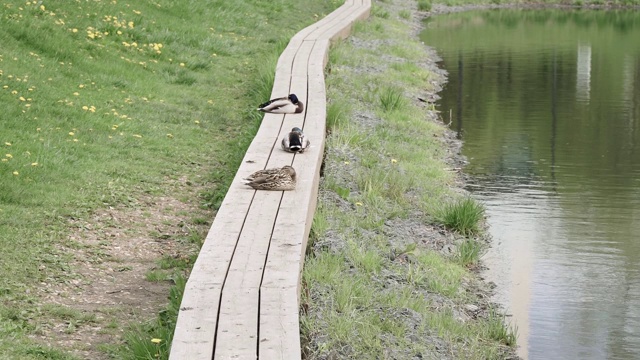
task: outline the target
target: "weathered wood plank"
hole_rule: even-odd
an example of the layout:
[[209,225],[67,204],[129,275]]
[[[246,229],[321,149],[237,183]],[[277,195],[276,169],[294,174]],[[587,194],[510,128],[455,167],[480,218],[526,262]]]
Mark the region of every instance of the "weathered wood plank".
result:
[[[270,289],[262,289],[260,298],[261,302],[260,326],[259,355],[260,359],[267,360],[291,360],[300,359],[301,355],[301,349],[299,329],[298,304],[297,293],[295,288],[283,289],[268,288]],[[266,308],[263,312],[262,306]],[[291,310],[296,310],[292,314]]]
[[258,191],[250,208],[241,234],[227,276],[222,293],[214,355],[216,359],[232,358],[236,359],[255,359],[257,355],[259,300],[259,289],[274,222],[282,196],[282,192]]
[[[251,144],[214,221],[189,278],[178,319],[170,356],[171,360],[194,359],[213,359],[215,328],[219,330],[216,340],[216,358],[255,358],[258,345],[262,359],[294,359],[300,357],[298,314],[299,281],[304,253],[317,198],[317,188],[324,143],[324,132],[326,109],[323,70],[327,60],[326,41],[304,41],[331,32],[340,33],[339,24],[350,23],[369,14],[357,9],[364,3],[370,8],[370,0],[349,0],[337,10],[294,36],[278,61],[272,97],[295,93],[305,102],[307,109],[303,114],[274,115],[266,114],[254,140]],[[259,169],[292,164],[299,174],[298,188],[292,192],[256,192],[239,183],[242,178]],[[281,151],[279,141],[294,126],[303,127],[306,135],[312,142],[312,146],[305,154],[295,155]],[[256,344],[258,323],[261,334],[265,335],[265,344]],[[262,275],[262,286],[255,283]],[[258,300],[261,314],[258,321]],[[269,225],[275,231],[271,236]],[[264,274],[259,273],[266,266]],[[280,345],[272,346],[277,341]]]
[[[345,9],[335,16],[331,17],[330,21],[327,21],[325,25],[317,28],[305,36],[304,40],[316,40],[323,37],[323,33],[324,34],[330,29],[340,29],[341,24],[348,24],[350,23],[349,19],[354,15],[351,15],[359,11],[359,6],[354,5],[343,8]],[[324,36],[326,39],[326,34]]]
[[261,127],[249,148],[227,194],[224,199],[197,258],[186,286],[178,317],[170,356],[171,360],[207,358],[212,358],[214,337],[217,321],[221,290],[248,211],[253,199],[255,191],[241,184],[241,179],[256,171],[265,167],[274,145],[274,140],[265,135],[279,130],[283,119],[283,115],[267,114]]
[[316,205],[320,169],[324,147],[326,108],[326,94],[323,75],[324,59],[328,50],[328,41],[311,42],[314,46],[308,62],[308,83],[309,89],[308,110],[303,129],[314,145],[303,154],[296,155],[293,164],[302,179],[296,191],[284,194],[274,229],[260,292],[260,336],[259,349],[260,357],[264,359],[300,359],[301,355],[298,311],[299,305],[300,278],[306,245]]
[[[252,225],[243,227],[222,292],[222,297],[214,358],[226,358],[232,356],[239,358],[255,358],[257,354],[259,287],[276,216],[283,192],[275,192],[257,191],[244,224]],[[266,168],[280,167],[292,163],[294,155],[280,150],[278,140],[294,126],[302,126],[305,114],[285,114],[282,127],[266,137],[273,140],[275,135],[276,143],[267,163]],[[301,44],[295,54],[291,71],[293,75],[290,88],[284,93],[296,93],[302,102],[307,102],[306,67],[313,45]],[[276,126],[272,126],[271,130],[276,130]],[[266,117],[264,121],[270,121]]]
[[312,36],[307,37],[307,39],[329,39],[333,41],[346,38],[350,33],[354,22],[360,19],[366,18],[368,16],[370,7],[358,6],[353,6],[349,12],[345,12],[341,18],[340,16],[340,21],[333,22],[330,27],[324,27],[321,29],[316,30]]
[[301,41],[306,40],[307,36],[319,28],[323,28],[327,26],[327,24],[332,22],[335,18],[340,16],[345,12],[349,11],[350,8],[355,6],[355,2],[352,0],[346,0],[345,3],[329,14],[315,23],[310,25],[293,36],[291,41]]

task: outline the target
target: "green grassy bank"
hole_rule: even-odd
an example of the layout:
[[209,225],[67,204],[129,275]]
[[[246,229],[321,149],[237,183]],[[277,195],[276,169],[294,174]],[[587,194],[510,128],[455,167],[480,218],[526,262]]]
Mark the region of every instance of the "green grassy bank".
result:
[[[271,92],[267,85],[276,59],[291,35],[341,5],[339,0],[264,1],[252,0],[187,2],[160,0],[142,2],[111,0],[48,2],[0,0],[0,101],[2,108],[0,127],[0,305],[0,359],[123,358],[128,349],[116,349],[129,323],[153,318],[166,302],[171,280],[190,267],[206,229],[261,119],[252,109]],[[141,291],[137,298],[126,295],[156,283],[152,296]],[[131,260],[144,257],[144,264]]]
[[505,325],[503,316],[487,300],[488,289],[473,271],[486,244],[481,233],[483,207],[459,192],[455,173],[447,169],[457,165],[452,137],[447,134],[431,99],[445,79],[434,64],[434,55],[420,42],[415,33],[419,23],[416,13],[417,2],[409,0],[375,1],[371,19],[356,25],[351,38],[332,48],[327,79],[329,132],[318,209],[314,221],[303,277],[305,287],[302,314],[303,347],[307,359],[503,359],[515,357],[515,332]]

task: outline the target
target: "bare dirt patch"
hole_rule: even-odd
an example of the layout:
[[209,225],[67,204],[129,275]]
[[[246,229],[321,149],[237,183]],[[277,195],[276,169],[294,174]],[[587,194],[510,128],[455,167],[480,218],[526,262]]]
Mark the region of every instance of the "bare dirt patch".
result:
[[42,283],[38,290],[43,305],[45,318],[38,319],[38,332],[33,336],[48,345],[66,349],[71,353],[83,359],[110,359],[104,348],[122,341],[122,335],[129,325],[140,323],[156,318],[159,311],[166,307],[171,281],[159,279],[153,282],[147,279],[148,272],[169,278],[171,270],[162,270],[158,264],[161,258],[189,262],[199,249],[199,241],[208,229],[208,224],[213,217],[211,211],[201,209],[196,200],[190,201],[179,201],[180,193],[187,198],[195,198],[200,190],[182,180],[174,189],[173,196],[141,196],[129,205],[96,210],[86,219],[69,219],[69,227],[74,229],[62,251],[73,257],[64,280]]

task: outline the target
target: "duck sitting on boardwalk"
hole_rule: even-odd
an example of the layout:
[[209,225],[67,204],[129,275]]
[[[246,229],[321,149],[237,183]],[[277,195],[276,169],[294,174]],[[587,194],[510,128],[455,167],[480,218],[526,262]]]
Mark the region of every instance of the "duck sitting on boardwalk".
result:
[[304,106],[303,102],[299,100],[295,94],[291,94],[286,97],[272,99],[260,105],[257,110],[263,112],[279,114],[285,114],[300,113],[304,110]]
[[293,167],[288,165],[286,165],[281,168],[276,168],[257,171],[244,179],[244,183],[257,190],[268,190],[279,191],[294,190],[296,185],[296,173]]
[[304,134],[300,128],[294,127],[289,134],[282,139],[281,145],[283,150],[288,152],[297,153],[295,152],[302,153],[310,146],[310,141],[305,139]]

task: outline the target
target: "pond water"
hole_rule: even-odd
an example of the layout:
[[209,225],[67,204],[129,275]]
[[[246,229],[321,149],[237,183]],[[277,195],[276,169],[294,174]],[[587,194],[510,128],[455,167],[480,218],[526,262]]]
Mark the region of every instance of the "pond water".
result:
[[444,118],[464,141],[463,152],[470,162],[464,171],[472,177],[468,190],[486,206],[493,245],[484,259],[489,268],[486,277],[498,285],[496,300],[504,305],[518,331],[519,355],[529,359],[640,359],[640,12],[628,11],[510,10],[503,9],[441,15],[428,19],[421,40],[436,49],[443,59],[441,64],[449,73],[449,82],[442,92],[439,107]]

